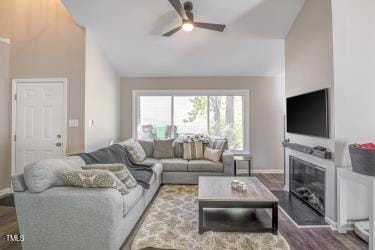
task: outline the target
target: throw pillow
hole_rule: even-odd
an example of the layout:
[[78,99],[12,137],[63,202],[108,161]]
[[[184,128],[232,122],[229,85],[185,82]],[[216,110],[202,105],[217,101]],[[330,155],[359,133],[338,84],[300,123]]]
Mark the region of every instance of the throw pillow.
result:
[[207,147],[206,148],[204,152],[204,159],[205,159],[218,163],[220,160],[221,154],[222,156],[222,152],[221,150],[217,150]]
[[63,174],[66,183],[73,186],[77,187],[92,188],[113,188],[119,191],[120,193],[124,194],[128,193],[128,189],[113,173],[107,170],[76,170],[74,171],[68,171]]
[[80,167],[84,170],[107,170],[111,172],[123,183],[124,183],[127,188],[131,188],[137,185],[137,181],[136,180],[124,164],[92,164]]
[[199,142],[184,143],[184,153],[183,158],[186,160],[196,160],[203,159],[203,145],[202,141],[197,141]]
[[145,152],[147,158],[148,157],[153,157],[153,140],[138,140],[139,143]]
[[174,157],[177,158],[183,158],[183,143],[180,143],[176,141],[175,140],[173,144],[174,150]]
[[226,149],[228,141],[225,139],[212,139],[214,140],[210,140],[210,142],[208,146],[209,147],[213,149],[218,150],[224,151]]
[[174,158],[174,150],[173,145],[174,139],[160,140],[156,139],[155,141],[154,139],[154,150],[153,157],[159,159]]
[[119,144],[123,146],[127,149],[131,156],[134,162],[138,164],[145,160],[146,158],[146,154],[144,150],[137,140],[135,140],[132,138],[129,139]]
[[225,139],[213,139],[215,140],[210,140],[210,142],[208,146],[209,147],[216,150],[220,150],[220,151],[224,152],[227,147],[228,141]]

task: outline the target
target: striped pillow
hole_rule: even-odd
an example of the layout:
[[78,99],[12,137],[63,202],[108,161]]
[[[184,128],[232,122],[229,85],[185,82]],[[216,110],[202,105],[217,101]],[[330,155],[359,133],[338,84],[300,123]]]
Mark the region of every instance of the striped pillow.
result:
[[202,141],[197,142],[185,143],[183,145],[184,150],[183,157],[186,160],[194,160],[203,159],[203,145]]
[[228,143],[227,139],[213,139],[215,140],[210,140],[210,142],[208,146],[208,147],[213,149],[215,150],[219,150],[221,151],[220,158],[221,159],[222,154],[227,148]]

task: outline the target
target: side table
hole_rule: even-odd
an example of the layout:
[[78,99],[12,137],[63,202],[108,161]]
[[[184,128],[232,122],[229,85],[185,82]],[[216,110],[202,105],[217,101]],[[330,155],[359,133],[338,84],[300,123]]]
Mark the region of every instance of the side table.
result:
[[252,155],[248,154],[243,154],[245,155],[234,155],[234,169],[235,177],[237,174],[237,163],[243,161],[241,162],[246,161],[248,165],[248,173],[250,177],[251,175],[251,167]]

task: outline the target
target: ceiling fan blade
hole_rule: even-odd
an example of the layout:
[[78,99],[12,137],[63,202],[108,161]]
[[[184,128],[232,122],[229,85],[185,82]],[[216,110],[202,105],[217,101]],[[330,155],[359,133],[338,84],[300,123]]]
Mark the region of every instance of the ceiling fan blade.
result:
[[195,27],[199,27],[200,28],[212,30],[216,31],[223,32],[226,26],[227,25],[217,24],[209,23],[195,22],[194,25]]
[[180,26],[178,27],[177,27],[166,33],[161,36],[163,36],[168,37],[172,35],[182,29],[182,27]]
[[187,20],[188,20],[188,18],[186,14],[183,6],[179,0],[168,0],[173,7],[174,7],[177,12],[181,17],[182,19]]

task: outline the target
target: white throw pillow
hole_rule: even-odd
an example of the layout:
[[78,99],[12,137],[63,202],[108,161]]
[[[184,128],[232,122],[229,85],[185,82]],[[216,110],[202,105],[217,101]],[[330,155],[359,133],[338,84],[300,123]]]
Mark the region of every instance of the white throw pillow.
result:
[[204,159],[205,159],[218,163],[220,160],[222,153],[222,151],[221,150],[217,150],[207,147],[206,148],[204,152]]

